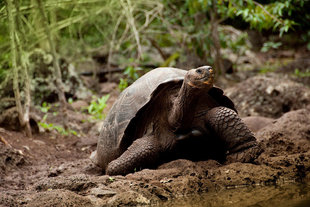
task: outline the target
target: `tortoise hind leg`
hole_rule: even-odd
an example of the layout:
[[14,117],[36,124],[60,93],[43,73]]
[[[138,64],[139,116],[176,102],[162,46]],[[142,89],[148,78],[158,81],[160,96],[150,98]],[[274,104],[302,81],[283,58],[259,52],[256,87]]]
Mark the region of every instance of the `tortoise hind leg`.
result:
[[160,147],[157,140],[152,136],[146,136],[148,137],[143,137],[136,140],[128,148],[121,156],[109,163],[106,169],[106,174],[111,175],[124,175],[133,172],[142,168],[149,167],[155,164],[158,160],[160,152]]
[[260,147],[257,143],[256,139],[253,134],[248,128],[237,114],[236,112],[231,109],[224,107],[215,107],[208,112],[206,116],[206,125],[211,128],[214,132],[221,140],[224,144],[227,152],[226,161],[229,162],[251,162],[255,159],[260,155],[262,151]]

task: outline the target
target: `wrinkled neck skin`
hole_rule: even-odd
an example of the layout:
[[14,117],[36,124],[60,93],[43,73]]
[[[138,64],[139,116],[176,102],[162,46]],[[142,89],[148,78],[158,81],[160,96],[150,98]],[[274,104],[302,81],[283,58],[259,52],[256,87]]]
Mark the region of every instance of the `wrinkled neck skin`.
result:
[[173,100],[173,104],[168,120],[171,127],[172,131],[178,133],[182,133],[186,132],[190,129],[192,122],[194,118],[196,106],[198,101],[201,94],[206,93],[208,92],[209,88],[198,88],[192,85],[185,81],[184,81],[181,88],[178,93],[178,96]]

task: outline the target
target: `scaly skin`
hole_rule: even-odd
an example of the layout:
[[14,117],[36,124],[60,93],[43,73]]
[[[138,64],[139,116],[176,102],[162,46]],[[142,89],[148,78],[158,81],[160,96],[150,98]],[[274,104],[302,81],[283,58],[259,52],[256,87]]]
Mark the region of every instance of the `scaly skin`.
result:
[[152,136],[146,136],[148,137],[143,137],[136,140],[133,143],[121,156],[109,163],[106,170],[106,174],[111,175],[125,175],[134,172],[136,168],[136,170],[140,170],[140,168],[145,168],[154,165],[159,160],[159,156],[161,151],[157,140]]
[[226,159],[228,163],[233,162],[251,162],[255,159],[261,154],[262,150],[257,144],[256,139],[253,134],[244,123],[234,110],[224,107],[215,107],[208,112],[206,116],[206,125],[211,128],[214,132],[223,142],[227,151],[227,155]]

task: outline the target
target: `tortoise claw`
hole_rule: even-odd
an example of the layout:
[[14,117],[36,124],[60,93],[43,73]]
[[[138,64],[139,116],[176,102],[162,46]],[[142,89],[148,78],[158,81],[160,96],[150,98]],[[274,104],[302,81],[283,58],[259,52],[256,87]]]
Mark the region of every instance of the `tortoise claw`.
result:
[[235,162],[252,163],[256,162],[255,161],[261,154],[264,150],[263,149],[260,145],[255,144],[255,145],[249,148],[245,149],[242,150],[234,153],[228,154],[226,157],[226,161],[225,163],[227,164]]

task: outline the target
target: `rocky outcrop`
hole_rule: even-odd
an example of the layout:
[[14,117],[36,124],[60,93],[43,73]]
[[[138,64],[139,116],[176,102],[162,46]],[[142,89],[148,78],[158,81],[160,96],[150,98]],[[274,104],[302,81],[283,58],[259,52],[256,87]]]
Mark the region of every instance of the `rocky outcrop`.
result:
[[278,74],[269,74],[267,75],[261,75],[255,76],[237,84],[236,85],[225,90],[225,94],[229,97],[235,102],[239,115],[243,116],[262,116],[266,117],[277,118],[287,112],[303,108],[310,103],[310,89],[304,85],[300,83],[295,82],[291,80],[285,76],[281,76]]

